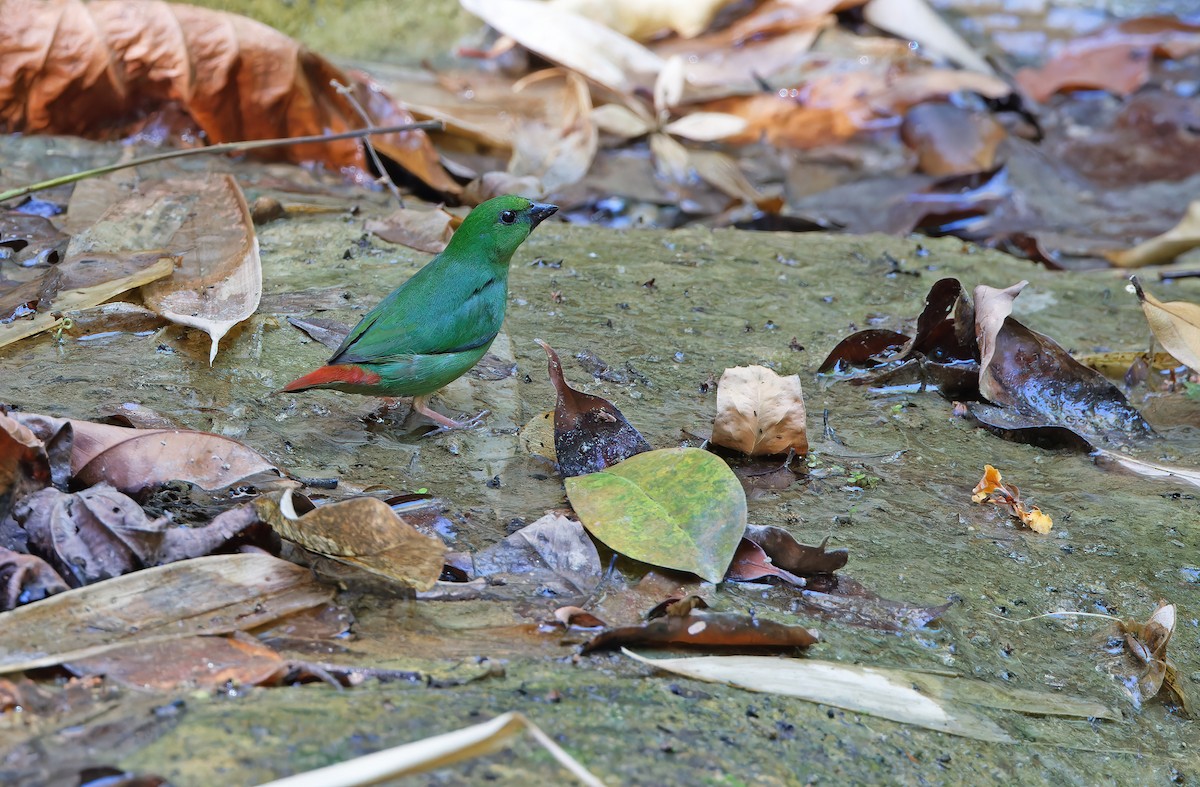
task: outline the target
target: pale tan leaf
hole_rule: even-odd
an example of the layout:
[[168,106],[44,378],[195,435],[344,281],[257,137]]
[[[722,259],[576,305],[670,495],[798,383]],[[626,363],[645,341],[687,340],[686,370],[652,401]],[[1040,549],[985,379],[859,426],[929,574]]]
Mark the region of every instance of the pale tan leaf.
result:
[[1184,253],[1200,245],[1200,199],[1190,203],[1184,217],[1176,226],[1164,233],[1149,239],[1131,248],[1107,253],[1106,258],[1115,266],[1126,268],[1134,268],[1157,264],[1167,263]]
[[649,145],[654,156],[657,170],[663,177],[676,183],[683,184],[688,182],[690,175],[689,150],[670,136],[660,133],[654,133],[649,138]]
[[1200,305],[1184,301],[1161,302],[1142,288],[1136,277],[1130,277],[1147,320],[1155,337],[1165,350],[1180,362],[1194,370],[1200,371]]
[[603,783],[588,771],[539,728],[519,712],[508,712],[484,723],[408,743],[329,766],[265,783],[259,787],[359,787],[443,769],[453,764],[494,752],[527,731],[562,766],[580,783],[588,787],[603,787]]
[[682,97],[686,83],[686,70],[684,58],[679,54],[668,57],[656,79],[653,92],[653,100],[655,111],[660,118],[665,118],[670,109],[679,103]]
[[616,104],[607,104],[596,108],[592,112],[592,120],[601,131],[627,139],[641,136],[648,133],[654,129],[654,122],[650,119],[645,117],[622,105]]
[[1146,477],[1162,479],[1175,479],[1196,487],[1200,487],[1200,469],[1176,466],[1157,463],[1127,455],[1098,448],[1094,450],[1098,457],[1115,462],[1122,467],[1135,473]]
[[129,644],[165,641],[200,634],[210,635],[252,629],[292,613],[328,602],[334,591],[318,584],[308,569],[260,552],[195,558],[128,574],[62,593],[0,614],[0,673],[22,671],[95,655]]
[[731,4],[736,0],[624,0],[550,0],[549,5],[583,16],[638,41],[647,41],[666,31],[672,31],[685,38],[691,38],[705,31],[721,9]]
[[1013,302],[1028,282],[1024,280],[1003,290],[984,285],[977,286],[974,292],[975,304],[976,337],[980,349],[981,359],[980,367],[982,372],[987,370],[995,350],[995,339],[1005,320],[1012,312]]
[[717,414],[713,425],[712,442],[751,455],[768,455],[786,453],[790,449],[801,455],[807,454],[806,415],[799,375],[782,377],[769,368],[755,366],[726,368],[718,384],[717,397]]
[[[182,253],[182,265],[171,278],[143,287],[142,294],[147,305],[173,322],[202,330],[211,336],[210,366],[217,355],[219,341],[233,326],[254,314],[258,307],[262,291],[262,276],[258,242],[247,203],[235,179],[230,175],[217,175],[199,179],[153,184],[142,193],[145,200],[176,201],[187,208],[188,215],[169,238],[163,238],[163,244]],[[132,219],[135,214],[129,213],[144,202],[123,202],[123,215]],[[110,212],[108,220],[116,219]]]
[[369,497],[359,497],[326,504],[314,509],[305,497],[300,498],[309,510],[302,515],[297,511],[292,490],[285,490],[260,497],[254,504],[259,516],[283,537],[311,551],[420,590],[432,588],[443,570],[446,547],[439,539],[422,534],[401,518],[384,501]]
[[[63,322],[63,312],[96,306],[122,293],[171,275],[179,258],[160,251],[155,252],[114,254],[85,252],[72,255],[51,270],[46,282],[32,281],[7,291],[2,300],[3,304],[31,302],[37,303],[47,294],[51,295],[49,304],[36,310],[26,318],[21,316],[0,324],[0,347],[58,326]],[[0,316],[9,317],[12,311],[5,305]],[[20,294],[29,291],[29,297]]]
[[490,26],[547,59],[579,73],[591,80],[622,94],[631,94],[636,87],[648,87],[663,65],[662,59],[646,48],[624,35],[584,17],[532,0],[459,0],[464,9],[482,19]]
[[992,742],[1013,743],[1014,739],[988,718],[971,710],[939,701],[914,687],[911,672],[815,660],[756,656],[716,656],[650,659],[622,649],[626,655],[654,668],[706,681],[727,684],[748,690],[798,698],[951,734]]
[[589,87],[582,76],[566,69],[554,68],[532,75],[514,85],[514,92],[519,92],[530,80],[561,79],[563,84],[556,101],[549,105],[543,117],[525,121],[514,139],[512,156],[508,165],[508,173],[518,177],[537,177],[547,194],[580,181],[590,168],[598,147],[598,130],[591,117],[592,107]]
[[863,8],[863,15],[867,22],[898,37],[914,40],[931,52],[948,58],[965,68],[987,74],[994,74],[994,70],[980,54],[956,32],[923,0],[871,0]]
[[697,141],[715,141],[742,133],[748,125],[745,119],[731,114],[715,112],[694,112],[666,125],[663,130],[668,133],[681,137]]
[[146,304],[170,321],[202,329],[211,336],[210,365],[215,356],[219,339],[234,325],[254,313],[261,297],[262,281],[257,242],[249,209],[238,185],[231,175],[213,175],[153,182],[131,192],[110,207],[93,225],[71,238],[67,256],[167,248],[179,254],[181,262],[170,279],[142,288]]
[[727,195],[764,208],[769,203],[779,198],[765,195],[757,190],[741,170],[736,160],[727,154],[716,150],[689,150],[689,163],[701,178]]

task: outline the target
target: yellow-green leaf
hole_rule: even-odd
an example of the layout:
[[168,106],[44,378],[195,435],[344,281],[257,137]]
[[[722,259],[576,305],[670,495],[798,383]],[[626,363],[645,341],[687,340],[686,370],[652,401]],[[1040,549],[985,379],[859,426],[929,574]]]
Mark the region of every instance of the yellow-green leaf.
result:
[[720,458],[696,448],[659,449],[637,455],[600,472],[565,479],[567,494],[583,525],[595,536],[615,551],[634,559],[662,567],[692,572],[711,582],[719,582],[727,570],[747,523],[747,508],[744,490],[734,474]]

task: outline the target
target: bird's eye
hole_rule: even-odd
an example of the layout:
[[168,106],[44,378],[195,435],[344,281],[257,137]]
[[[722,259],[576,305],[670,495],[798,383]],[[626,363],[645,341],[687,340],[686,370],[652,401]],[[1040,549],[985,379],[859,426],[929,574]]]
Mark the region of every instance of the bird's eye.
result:
[[510,225],[515,223],[517,217],[515,212],[511,210],[505,210],[500,215],[500,220],[503,224]]

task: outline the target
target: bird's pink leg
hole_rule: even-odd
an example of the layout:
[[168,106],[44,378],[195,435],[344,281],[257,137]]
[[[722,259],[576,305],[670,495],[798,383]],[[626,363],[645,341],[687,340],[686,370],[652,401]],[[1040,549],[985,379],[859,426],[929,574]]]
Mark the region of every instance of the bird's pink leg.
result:
[[431,395],[413,397],[413,410],[421,414],[439,424],[441,428],[430,434],[439,434],[444,431],[473,428],[481,424],[484,417],[489,414],[486,410],[466,421],[457,421],[435,411],[428,406]]

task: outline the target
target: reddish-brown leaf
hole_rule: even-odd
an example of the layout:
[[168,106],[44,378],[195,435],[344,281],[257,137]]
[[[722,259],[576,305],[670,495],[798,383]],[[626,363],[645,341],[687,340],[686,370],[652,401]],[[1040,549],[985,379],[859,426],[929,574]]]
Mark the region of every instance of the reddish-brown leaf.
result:
[[[349,86],[377,125],[412,122],[412,116],[360,75],[347,74],[278,31],[243,16],[180,4],[109,0],[86,3],[76,0],[0,0],[0,52],[0,130],[7,132],[69,134],[101,139],[130,133],[139,117],[174,104],[180,105],[212,143],[347,131],[364,125],[349,100],[330,85],[332,79]],[[390,158],[440,192],[457,193],[461,190],[441,167],[435,150],[421,130],[384,135],[373,143]],[[369,170],[360,139],[271,148],[262,153],[267,159],[322,163],[331,169],[355,171],[365,179]]]
[[537,340],[548,356],[549,376],[557,395],[555,414],[555,452],[562,477],[580,476],[600,471],[632,456],[650,450],[649,444],[612,403],[603,398],[579,391],[569,386],[565,380],[557,353],[548,344]]
[[785,650],[808,647],[818,641],[817,635],[805,628],[740,614],[693,611],[686,615],[666,615],[635,626],[622,627],[602,632],[585,645],[582,653],[629,645],[675,645],[696,647],[753,650]]

